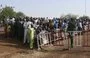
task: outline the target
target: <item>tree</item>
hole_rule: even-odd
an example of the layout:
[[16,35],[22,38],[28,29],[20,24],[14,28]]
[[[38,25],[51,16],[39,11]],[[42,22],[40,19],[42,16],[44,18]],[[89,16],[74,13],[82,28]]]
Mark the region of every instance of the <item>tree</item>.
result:
[[85,19],[89,20],[90,19],[89,16],[82,16],[80,17],[79,18],[79,19],[83,20],[87,20]]
[[17,18],[21,17],[19,18],[24,18],[25,17],[24,13],[20,12],[18,12],[17,11],[16,16]]
[[70,14],[66,14],[68,15],[63,15],[59,18],[63,19],[68,20],[72,18],[75,19],[77,19],[78,15]]
[[8,17],[11,18],[11,17],[15,17],[16,13],[13,9],[12,7],[6,6],[7,7],[3,8],[2,13],[1,11],[0,16],[1,20],[2,20]]

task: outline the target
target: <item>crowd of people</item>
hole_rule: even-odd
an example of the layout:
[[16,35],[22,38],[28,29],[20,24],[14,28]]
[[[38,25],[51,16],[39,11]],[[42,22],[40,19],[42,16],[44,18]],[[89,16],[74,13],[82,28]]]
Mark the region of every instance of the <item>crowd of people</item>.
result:
[[87,30],[89,27],[90,20],[88,19],[82,19],[84,20],[80,19],[77,19],[73,18],[67,19],[55,18],[51,19],[45,18],[34,18],[32,17],[28,18],[30,17],[27,17],[23,18],[9,18],[4,20],[3,23],[4,21],[5,32],[6,38],[8,35],[8,33],[11,38],[15,38],[23,42],[23,44],[28,43],[29,43],[29,47],[32,49],[35,47],[33,46],[37,47],[37,36],[40,32],[46,30],[44,31],[50,32],[54,32],[54,30],[59,29],[63,31],[63,32],[72,31],[80,31]]

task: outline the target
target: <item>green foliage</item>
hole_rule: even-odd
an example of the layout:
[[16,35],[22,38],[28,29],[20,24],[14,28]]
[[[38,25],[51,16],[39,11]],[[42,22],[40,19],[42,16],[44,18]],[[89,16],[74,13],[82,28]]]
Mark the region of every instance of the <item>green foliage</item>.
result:
[[21,17],[19,18],[21,18],[25,17],[24,13],[20,12],[17,12],[16,15],[17,18]]
[[15,17],[16,13],[13,9],[14,8],[9,7],[5,7],[4,9],[3,7],[2,13],[1,11],[0,16],[1,20],[2,20],[8,17],[10,18],[11,17]]
[[62,15],[61,18],[66,19],[70,19],[71,18],[76,19],[77,17],[77,15],[72,14],[68,14],[66,15]]
[[[4,20],[6,18],[10,18],[14,17],[19,18],[20,17],[21,18],[25,17],[24,13],[20,12],[15,12],[12,7],[6,6],[5,8],[1,9],[0,10],[0,20]],[[1,10],[2,10],[2,11],[1,12]]]
[[90,19],[89,16],[82,16],[78,18],[84,20],[86,19],[89,20]]

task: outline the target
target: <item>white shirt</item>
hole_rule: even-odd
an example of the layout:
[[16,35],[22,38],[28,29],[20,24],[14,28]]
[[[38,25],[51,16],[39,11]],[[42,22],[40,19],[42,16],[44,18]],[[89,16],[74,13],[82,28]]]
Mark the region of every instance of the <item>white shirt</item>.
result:
[[32,28],[31,27],[32,22],[29,21],[27,22],[28,28]]
[[27,25],[31,25],[33,23],[29,21],[28,20]]
[[79,23],[81,28],[82,28],[82,23],[81,22]]
[[24,22],[24,28],[27,29],[28,27],[28,26],[27,22]]

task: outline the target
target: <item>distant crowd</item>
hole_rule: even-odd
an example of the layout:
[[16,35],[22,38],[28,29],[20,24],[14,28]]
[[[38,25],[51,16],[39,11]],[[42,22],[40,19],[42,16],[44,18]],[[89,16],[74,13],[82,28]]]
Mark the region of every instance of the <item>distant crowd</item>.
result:
[[37,36],[40,32],[46,30],[44,31],[50,32],[54,32],[54,30],[59,29],[63,31],[63,32],[72,31],[81,31],[90,29],[89,26],[90,28],[89,23],[90,25],[90,20],[88,19],[77,19],[73,18],[67,19],[55,18],[51,19],[45,18],[34,18],[32,17],[28,18],[30,17],[27,17],[23,18],[9,18],[4,20],[3,23],[5,24],[3,24],[5,28],[4,31],[5,29],[5,37],[9,37],[8,36],[12,38],[15,38],[23,42],[23,44],[27,43],[31,43],[29,45],[29,47],[32,49],[37,46],[37,42],[36,44],[37,40]]

